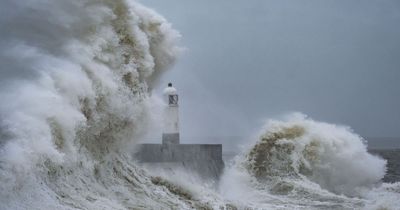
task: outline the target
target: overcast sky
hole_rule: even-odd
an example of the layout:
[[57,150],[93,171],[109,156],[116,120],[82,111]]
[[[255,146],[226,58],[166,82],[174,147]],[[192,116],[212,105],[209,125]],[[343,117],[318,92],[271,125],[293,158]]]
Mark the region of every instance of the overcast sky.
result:
[[[400,137],[400,0],[139,0],[145,5],[154,9],[168,19],[183,36],[181,44],[186,50],[171,71],[166,73],[155,94],[161,94],[161,89],[171,80],[180,92],[180,114],[182,141],[191,141],[192,137],[209,136],[248,136],[258,131],[266,118],[277,118],[295,111],[303,113],[317,120],[351,126],[355,131],[365,137]],[[13,15],[18,12],[16,8],[10,10],[12,0],[2,2],[0,9],[0,24],[4,30],[0,30],[0,48],[5,49],[14,43],[9,42],[9,37],[22,36],[33,36],[36,45],[49,44],[57,51],[59,45],[57,41],[69,38],[70,34],[59,37],[55,31],[64,29],[56,25],[49,27],[53,22],[39,13],[25,14],[33,22],[42,22],[40,30],[52,30],[45,33],[56,35],[50,40],[28,32],[31,27],[17,28],[9,24],[7,20],[22,21]],[[14,76],[24,78],[33,76],[32,71],[24,70],[26,66],[9,59],[4,54],[8,51],[1,51],[0,62],[4,67],[0,73],[0,89]]]
[[213,135],[247,135],[257,130],[265,118],[275,118],[294,111],[299,111],[317,120],[348,125],[364,137],[396,137],[400,135],[400,1],[392,0],[270,0],[141,0],[143,4],[154,9],[166,17],[183,36],[182,43],[187,49],[173,69],[165,75],[163,82],[173,81],[181,96],[181,131],[184,136]]

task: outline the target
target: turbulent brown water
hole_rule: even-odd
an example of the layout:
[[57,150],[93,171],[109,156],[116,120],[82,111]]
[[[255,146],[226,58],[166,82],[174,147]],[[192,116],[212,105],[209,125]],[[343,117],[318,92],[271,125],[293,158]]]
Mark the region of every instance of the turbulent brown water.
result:
[[399,196],[399,183],[381,183],[387,169],[385,160],[368,152],[367,147],[364,140],[349,128],[332,124],[314,121],[301,114],[294,114],[283,120],[270,120],[262,130],[259,140],[249,146],[242,154],[237,156],[222,180],[222,185],[228,189],[222,192],[227,198],[247,200],[249,205],[255,208],[259,207],[269,209],[281,208],[286,209],[294,208],[315,209],[378,209],[383,208],[396,209],[398,204],[395,198]]
[[5,0],[0,3],[0,11],[4,14],[0,22],[0,62],[2,67],[0,113],[0,209],[243,209],[247,208],[270,209],[396,209],[399,205],[400,183],[381,183],[386,171],[386,161],[367,152],[364,140],[346,127],[314,121],[301,114],[294,114],[286,120],[269,121],[259,136],[248,141],[248,145],[226,169],[218,184],[215,180],[204,180],[185,171],[175,170],[153,173],[141,167],[132,156],[137,140],[148,128],[152,114],[152,107],[157,102],[148,95],[161,75],[175,60],[180,50],[176,45],[179,35],[164,18],[134,1],[128,0]]

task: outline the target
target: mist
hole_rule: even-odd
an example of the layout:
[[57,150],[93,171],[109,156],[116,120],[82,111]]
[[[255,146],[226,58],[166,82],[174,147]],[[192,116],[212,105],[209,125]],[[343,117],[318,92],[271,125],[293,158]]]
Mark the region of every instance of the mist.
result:
[[[196,141],[207,136],[248,136],[254,134],[266,118],[276,118],[295,111],[301,112],[315,119],[349,126],[365,138],[376,137],[400,137],[400,100],[399,96],[400,64],[400,29],[397,25],[400,21],[400,2],[392,0],[386,1],[361,0],[341,1],[324,1],[310,0],[302,1],[286,0],[218,1],[149,0],[142,2],[162,13],[183,36],[182,43],[187,49],[174,68],[163,79],[163,84],[171,81],[179,89],[181,102],[181,125],[182,141]],[[158,95],[163,86],[153,92]]]
[[[396,209],[399,205],[400,179],[399,150],[370,150],[369,136],[398,137],[399,101],[397,92],[399,44],[398,40],[399,3],[391,1],[380,2],[366,1],[219,1],[143,1],[144,5],[134,0],[2,0],[0,9],[0,209],[312,209]],[[179,92],[179,107],[172,87],[163,98],[162,91],[170,81]],[[391,145],[377,141],[379,147]]]

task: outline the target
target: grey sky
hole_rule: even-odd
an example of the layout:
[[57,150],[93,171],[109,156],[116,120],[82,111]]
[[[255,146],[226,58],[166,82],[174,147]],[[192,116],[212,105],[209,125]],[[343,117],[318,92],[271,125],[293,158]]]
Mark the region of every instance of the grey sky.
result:
[[276,117],[294,111],[300,111],[317,120],[348,125],[363,136],[375,136],[393,137],[400,136],[400,0],[301,0],[249,0],[141,0],[143,4],[154,9],[166,17],[183,36],[182,43],[188,50],[180,59],[174,69],[165,75],[164,82],[173,81],[181,93],[181,112],[182,132],[184,136],[215,135],[246,135],[258,129],[263,119]]
[[[37,71],[34,70],[34,64],[38,57],[28,58],[24,57],[24,53],[30,53],[23,49],[15,50],[18,45],[31,45],[39,48],[48,50],[50,54],[59,55],[62,53],[62,44],[80,34],[72,34],[70,28],[74,27],[78,29],[78,25],[83,28],[88,28],[89,26],[85,24],[90,14],[81,14],[81,11],[76,9],[77,5],[67,1],[57,1],[57,3],[50,4],[45,1],[41,3],[31,0],[20,1],[10,0],[1,0],[0,10],[0,88],[6,86],[16,79],[29,79],[37,76]],[[72,10],[75,16],[71,17],[67,14],[72,13]],[[31,42],[25,43],[26,39]],[[19,54],[17,57],[15,53]],[[32,65],[25,65],[29,63]]]

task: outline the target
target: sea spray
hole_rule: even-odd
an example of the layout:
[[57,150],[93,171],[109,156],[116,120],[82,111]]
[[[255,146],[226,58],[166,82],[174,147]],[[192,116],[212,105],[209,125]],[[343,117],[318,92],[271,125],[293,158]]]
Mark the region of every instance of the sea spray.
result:
[[[136,167],[126,148],[146,127],[148,116],[148,91],[161,73],[174,62],[179,49],[175,44],[180,35],[171,28],[170,24],[154,12],[132,1],[119,0],[57,1],[33,0],[31,1],[6,1],[1,4],[9,9],[1,23],[3,27],[11,30],[1,31],[1,61],[14,64],[4,66],[8,82],[1,92],[2,102],[0,106],[1,125],[0,172],[0,193],[1,209],[116,209],[150,207],[158,208],[171,206],[186,207],[185,203],[175,199],[173,194],[153,184],[145,172]],[[173,198],[163,201],[153,200],[157,197],[151,194],[161,194]]]
[[161,74],[173,63],[180,49],[175,45],[179,35],[166,20],[154,12],[132,1],[126,0],[66,0],[4,0],[0,9],[3,16],[0,22],[0,62],[2,66],[0,85],[0,209],[190,209],[199,208],[222,209],[251,208],[274,209],[397,209],[400,189],[398,183],[379,185],[385,171],[385,161],[366,152],[366,147],[361,138],[346,127],[317,122],[298,114],[284,121],[271,120],[263,130],[258,141],[236,158],[235,164],[227,168],[217,191],[190,174],[185,175],[173,169],[173,174],[153,174],[140,166],[131,156],[135,141],[147,128],[151,118],[157,118],[152,111],[154,104],[148,93],[153,88]]
[[222,194],[227,198],[235,200],[240,200],[250,206],[257,207],[272,208],[282,206],[286,208],[298,208],[303,205],[306,209],[317,209],[321,208],[330,209],[343,209],[362,208],[370,202],[365,199],[365,192],[379,186],[386,170],[386,161],[369,153],[363,139],[348,127],[315,121],[299,113],[288,115],[285,120],[269,120],[261,131],[258,141],[252,144],[240,155],[236,157],[233,165],[227,169],[222,179],[220,189]]
[[159,77],[174,61],[180,50],[176,45],[179,35],[166,20],[154,12],[132,1],[124,0],[46,1],[48,0],[10,1],[2,2],[2,9],[9,8],[6,17],[0,23],[6,29],[9,25],[10,30],[2,30],[0,61],[11,65],[3,65],[7,82],[2,83],[0,110],[1,121],[0,168],[0,209],[164,209],[223,208],[224,202],[204,201],[199,194],[190,194],[194,190],[184,188],[163,178],[153,176],[139,166],[132,157],[134,144],[146,128],[154,114],[152,113],[153,99],[149,97],[149,92]]
[[288,121],[272,121],[268,122],[265,128],[266,132],[261,135],[260,139],[247,155],[246,168],[259,179],[266,179],[277,176],[282,177],[305,178],[317,183],[323,188],[338,194],[357,195],[358,188],[371,187],[382,179],[386,170],[386,161],[378,157],[368,153],[367,148],[362,138],[354,133],[347,127],[314,121],[302,115],[291,117]]

